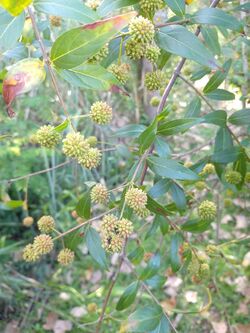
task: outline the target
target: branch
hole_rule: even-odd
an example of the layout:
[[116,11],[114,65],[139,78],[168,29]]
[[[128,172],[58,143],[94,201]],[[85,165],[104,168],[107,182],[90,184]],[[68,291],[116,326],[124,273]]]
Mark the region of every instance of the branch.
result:
[[156,24],[156,28],[159,28],[172,25],[181,25],[187,23],[191,22],[190,21],[190,19],[184,19],[182,20],[169,22],[157,25]]
[[46,51],[45,46],[38,28],[36,23],[35,16],[31,7],[28,7],[28,12],[30,16],[35,34],[40,46],[44,61],[47,65],[51,78],[54,89],[58,97],[60,103],[67,118],[68,119],[73,130],[75,130],[75,129],[72,123],[71,118],[63,99],[58,85],[56,77],[52,68],[50,59]]

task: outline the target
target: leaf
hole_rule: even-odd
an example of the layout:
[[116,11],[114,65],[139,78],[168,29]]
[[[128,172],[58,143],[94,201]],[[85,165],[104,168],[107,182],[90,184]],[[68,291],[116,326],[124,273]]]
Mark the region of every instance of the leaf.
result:
[[245,12],[249,12],[250,10],[250,2],[247,2],[234,8],[234,10],[244,11]]
[[230,147],[233,147],[233,142],[231,134],[227,128],[220,128],[217,133],[216,135],[214,148],[214,152],[219,152],[228,149],[228,150],[232,148]]
[[213,100],[233,100],[235,99],[235,95],[232,93],[226,90],[222,89],[217,89],[209,93],[205,94],[205,96]]
[[172,160],[167,160],[166,158],[160,157],[150,157],[147,159],[149,166],[154,173],[160,176],[172,179],[187,180],[197,180],[198,178],[197,174],[196,174],[192,171],[190,169],[186,168],[182,165],[176,161]]
[[157,134],[167,136],[175,134],[177,134],[186,130],[197,124],[202,122],[202,119],[200,118],[188,118],[184,119],[177,119],[169,121],[170,120],[166,120],[163,122],[159,123]]
[[11,16],[9,13],[4,10],[0,8],[0,52],[2,53],[5,51],[14,47],[22,32],[25,20],[25,14],[23,13],[20,15],[16,17]]
[[178,16],[184,16],[185,14],[185,1],[183,0],[165,0],[165,2],[174,13]]
[[82,197],[77,204],[76,209],[76,211],[78,216],[86,219],[89,219],[91,215],[91,202],[90,193],[88,190]]
[[113,75],[108,71],[104,68],[99,65],[89,64],[85,64],[71,69],[57,69],[57,71],[61,77],[74,86],[86,89],[97,90],[110,90],[111,86],[119,83]]
[[111,12],[115,11],[114,10],[129,6],[131,6],[136,4],[140,1],[138,0],[104,0],[101,4],[99,8],[98,7],[98,12],[101,16],[105,16]]
[[170,333],[170,327],[169,322],[165,315],[163,314],[160,321],[159,325],[152,331],[148,332],[151,333]]
[[76,231],[74,231],[64,237],[64,241],[65,247],[71,249],[73,251],[75,251],[78,245],[82,242],[83,238],[81,232],[80,233],[77,229]]
[[4,205],[8,208],[14,209],[17,208],[22,207],[24,205],[24,201],[20,200],[10,200],[4,203]]
[[166,216],[171,214],[171,212],[163,206],[153,199],[148,195],[147,206],[148,209],[152,212],[156,214],[157,214],[161,215]]
[[101,65],[106,68],[107,68],[114,62],[118,59],[119,55],[121,40],[118,38],[114,39],[109,42],[108,52],[108,55],[101,61]]
[[185,116],[187,118],[194,118],[199,116],[201,111],[201,101],[199,97],[197,96],[195,97],[194,97],[188,106],[187,105]]
[[96,54],[106,43],[128,24],[128,22],[137,14],[134,12],[131,12],[124,14],[101,21],[94,22],[87,25],[69,30],[60,36],[53,45],[51,51],[51,60],[55,66],[65,69],[68,69],[76,67],[83,63],[89,58]]
[[211,221],[204,221],[197,219],[192,219],[194,220],[189,220],[182,225],[181,228],[184,231],[195,233],[201,233],[205,231],[210,227],[211,223]]
[[190,81],[194,81],[199,80],[211,72],[211,69],[204,67],[203,67],[199,69],[193,73],[190,79],[192,80]]
[[172,198],[175,203],[177,208],[180,210],[185,210],[186,208],[186,198],[184,190],[177,184],[173,182],[171,182],[170,187],[170,191]]
[[239,159],[235,162],[233,166],[233,170],[237,171],[241,174],[242,178],[240,183],[236,185],[237,189],[240,190],[244,184],[245,182],[245,177],[247,169],[247,157],[245,152],[241,154],[240,153]]
[[180,56],[186,58],[193,60],[198,63],[208,67],[215,68],[217,67],[215,60],[212,54],[200,41],[194,34],[190,32],[185,28],[181,26],[175,25],[160,28],[156,35],[156,39],[158,44],[162,49],[166,51]]
[[101,267],[106,268],[107,268],[107,261],[105,252],[101,245],[101,239],[97,231],[91,227],[90,226],[87,230],[86,235],[86,241],[87,247],[92,257]]
[[135,265],[139,264],[142,260],[144,256],[144,249],[140,246],[139,245],[136,249],[128,254],[128,259]]
[[228,119],[229,122],[235,125],[250,125],[250,109],[243,109],[241,110],[236,112],[231,115]]
[[17,16],[28,6],[29,6],[32,1],[33,0],[0,0],[0,6],[4,8],[12,15]]
[[208,47],[213,53],[213,54],[220,55],[221,53],[221,49],[220,44],[218,38],[218,34],[216,28],[204,27],[203,25],[201,28],[201,32],[204,39],[205,43]]
[[155,183],[151,188],[148,193],[152,198],[157,198],[168,192],[170,188],[171,182],[169,179],[161,179]]
[[181,262],[179,254],[179,248],[183,241],[182,235],[179,233],[175,233],[171,238],[170,254],[170,258],[171,266],[173,271],[176,272],[180,269],[181,265]]
[[116,131],[112,136],[117,137],[137,137],[147,128],[143,125],[126,125],[128,126],[124,126]]
[[160,226],[160,228],[162,235],[164,235],[168,233],[169,231],[169,224],[166,218],[163,216],[156,215],[155,219],[159,222]]
[[144,153],[151,145],[154,141],[156,137],[157,127],[158,121],[156,117],[151,124],[141,133],[138,139],[139,145],[139,150],[140,154]]
[[171,150],[167,142],[166,142],[160,137],[156,136],[154,143],[155,149],[155,150],[159,156],[167,157],[168,156],[171,154]]
[[225,164],[233,162],[237,160],[238,159],[241,152],[240,148],[238,147],[232,147],[227,149],[219,151],[219,150],[214,153],[211,158],[211,161],[217,163],[225,163]]
[[154,233],[156,233],[158,228],[159,228],[159,221],[156,219],[154,219],[153,222],[150,227],[146,234],[144,239],[146,240],[152,236],[156,234]]
[[227,113],[225,111],[219,110],[218,111],[214,111],[209,113],[204,116],[203,117],[204,121],[202,122],[207,123],[208,123],[216,125],[221,127],[225,127],[226,126],[227,118]]
[[139,283],[137,280],[136,282],[134,282],[128,286],[120,298],[116,306],[116,310],[121,311],[127,308],[131,305],[132,305],[136,297],[137,291],[138,291]]
[[73,0],[75,1],[69,0],[34,0],[34,6],[36,10],[47,14],[54,15],[69,19],[76,20],[84,24],[94,22],[99,18],[96,12],[83,4],[81,0]]
[[69,120],[67,118],[66,120],[57,126],[56,126],[54,130],[60,133],[61,132],[62,132],[67,128],[69,124]]
[[227,76],[228,73],[231,65],[232,64],[232,60],[230,58],[228,61],[227,60],[223,66],[223,70],[225,71],[220,70],[216,71],[214,75],[211,77],[206,85],[203,90],[204,93],[206,94],[212,91],[213,91],[220,86]]
[[194,22],[201,24],[217,25],[227,29],[236,31],[241,32],[243,31],[243,26],[241,22],[239,21],[233,16],[226,13],[222,10],[217,8],[204,8],[195,13],[193,17]]
[[141,307],[139,308],[128,317],[128,324],[129,332],[134,332],[143,333],[154,330],[159,324],[161,320],[162,316],[162,309],[159,305],[155,305],[153,306],[149,306]]
[[161,261],[161,259],[159,253],[157,253],[151,258],[147,265],[142,272],[139,277],[140,280],[145,280],[149,279],[155,275],[156,275],[160,267]]

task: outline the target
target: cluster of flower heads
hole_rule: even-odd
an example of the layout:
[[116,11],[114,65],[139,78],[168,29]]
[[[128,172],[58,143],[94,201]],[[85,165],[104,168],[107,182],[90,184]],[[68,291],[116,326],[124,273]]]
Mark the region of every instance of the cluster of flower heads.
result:
[[104,217],[102,221],[101,226],[102,245],[105,250],[110,253],[121,252],[123,246],[124,240],[132,234],[133,230],[133,225],[131,221],[125,218],[119,219],[114,215],[113,214],[109,214],[105,216]]
[[142,218],[146,218],[149,214],[149,210],[146,208],[147,202],[147,194],[143,190],[136,188],[132,187],[134,188],[131,188],[126,192],[125,199],[127,206],[133,209],[133,210],[138,216]]
[[[23,253],[23,259],[28,262],[34,262],[40,259],[44,255],[49,253],[53,250],[54,246],[53,240],[50,235],[55,229],[55,222],[52,216],[43,216],[37,221],[37,226],[41,234],[35,237],[33,243],[29,244],[24,248]],[[63,248],[59,253],[57,259],[59,263],[63,265],[67,265],[71,263],[74,259],[74,252],[67,248]]]
[[188,271],[191,276],[194,283],[198,283],[206,281],[210,276],[210,268],[208,258],[204,252],[198,251],[192,252],[192,254],[191,261],[188,266]]

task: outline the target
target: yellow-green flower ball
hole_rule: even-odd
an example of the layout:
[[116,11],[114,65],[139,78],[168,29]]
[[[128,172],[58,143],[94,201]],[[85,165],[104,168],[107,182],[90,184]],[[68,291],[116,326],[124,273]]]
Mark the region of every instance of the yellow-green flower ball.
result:
[[104,125],[110,123],[112,119],[112,109],[106,102],[98,101],[99,102],[95,102],[91,107],[90,116],[93,122],[94,122],[100,125]]
[[63,249],[59,252],[59,253],[57,257],[57,261],[62,265],[66,266],[72,263],[74,260],[75,255],[73,251],[67,248]]
[[84,167],[88,169],[97,168],[100,163],[101,157],[102,156],[100,151],[96,148],[90,148],[90,149],[83,154],[83,155],[78,158],[78,162]]
[[160,89],[164,83],[164,79],[165,77],[163,72],[159,70],[157,70],[153,72],[148,72],[145,77],[145,85],[148,90],[152,91]]
[[38,221],[37,223],[39,231],[41,231],[43,233],[51,233],[55,227],[55,222],[52,216],[42,216]]
[[37,131],[36,136],[36,141],[43,147],[48,148],[50,149],[55,147],[59,142],[61,138],[61,137],[60,133],[56,132],[54,126],[48,125],[44,125],[46,126],[43,126]]
[[132,19],[129,25],[129,32],[133,40],[140,43],[145,44],[146,44],[152,41],[155,33],[154,26],[151,21],[146,18],[143,17],[143,16],[139,16]]
[[225,173],[225,178],[226,182],[230,183],[231,184],[236,185],[240,183],[242,179],[242,178],[241,174],[238,171],[230,170]]
[[201,219],[201,220],[208,221],[212,221],[215,219],[217,212],[217,208],[214,202],[213,202],[206,200],[202,202],[198,208],[198,214]]
[[145,45],[142,44],[137,42],[132,39],[129,39],[126,43],[125,48],[125,52],[128,58],[132,59],[133,60],[137,60],[141,59],[144,55],[145,51]]
[[91,190],[90,197],[91,195],[91,201],[95,203],[104,204],[105,204],[108,202],[109,198],[109,194],[107,189],[106,186],[105,186],[101,184],[96,184]]
[[131,188],[126,192],[125,199],[126,202],[129,207],[135,210],[140,209],[144,209],[147,203],[147,194],[143,190],[136,188]]
[[41,255],[49,253],[53,250],[53,246],[54,246],[52,238],[48,235],[46,234],[42,234],[40,235],[35,237],[33,245],[33,247],[35,251],[38,255]]

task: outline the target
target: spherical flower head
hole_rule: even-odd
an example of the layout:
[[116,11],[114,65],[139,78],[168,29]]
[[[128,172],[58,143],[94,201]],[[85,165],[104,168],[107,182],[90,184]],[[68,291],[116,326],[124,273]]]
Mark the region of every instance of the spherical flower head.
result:
[[98,53],[97,53],[88,60],[88,62],[94,64],[99,63],[105,58],[106,58],[109,52],[109,48],[108,44],[104,44],[106,45],[100,49]]
[[90,148],[90,149],[83,154],[83,155],[78,158],[78,162],[84,167],[88,169],[96,168],[100,163],[101,157],[101,152],[96,148]]
[[205,189],[206,187],[206,183],[203,181],[199,181],[195,183],[195,187],[196,189],[201,191]]
[[146,49],[145,55],[146,59],[150,61],[152,63],[156,63],[160,55],[160,48],[158,46],[154,45],[148,45]]
[[28,227],[30,227],[34,222],[34,221],[33,217],[29,216],[28,216],[24,218],[22,222],[23,226]]
[[143,17],[143,16],[139,16],[132,19],[129,25],[129,32],[133,40],[140,43],[145,44],[149,43],[153,40],[155,32],[154,27],[154,26],[151,21],[146,18]]
[[249,184],[250,182],[250,172],[246,172],[245,179],[245,183]]
[[184,163],[184,167],[189,168],[194,164],[190,161],[187,161]]
[[206,200],[202,202],[198,208],[198,214],[201,219],[201,220],[208,221],[213,221],[216,216],[217,210],[217,208],[215,204],[216,203]]
[[143,13],[150,17],[158,10],[164,7],[164,1],[162,0],[140,0],[139,4],[141,9],[142,9]]
[[91,147],[90,146],[86,141],[82,135],[78,132],[77,133],[73,132],[74,133],[68,133],[66,137],[63,141],[63,148],[62,150],[65,155],[72,158],[78,158]]
[[97,310],[97,304],[95,303],[89,303],[87,306],[87,311],[90,313],[95,313]]
[[98,141],[97,138],[98,137],[93,136],[89,136],[91,137],[86,138],[86,142],[92,147],[95,147],[96,146]]
[[95,10],[100,6],[101,0],[87,0],[85,4],[87,4],[85,5],[92,9]]
[[153,107],[157,107],[160,103],[160,98],[156,96],[153,96],[150,101],[150,105]]
[[117,253],[121,252],[123,244],[123,238],[122,238],[118,235],[114,233],[115,234],[110,234],[110,235],[103,238],[102,241],[102,245],[105,250],[110,253]]
[[143,190],[136,188],[131,188],[126,192],[125,199],[125,200],[128,206],[133,209],[135,210],[140,209],[144,209],[147,203],[147,195]]
[[52,232],[55,227],[55,222],[52,216],[42,216],[38,221],[37,223],[39,231],[40,231],[47,234]]
[[203,281],[203,280],[207,280],[210,276],[210,268],[208,263],[202,263],[200,266],[199,271],[197,275],[198,280]]
[[108,235],[112,234],[113,232],[114,234],[117,229],[118,219],[115,215],[111,214],[109,214],[104,216],[101,225],[101,229],[103,234]]
[[204,167],[201,173],[200,174],[201,176],[206,175],[214,174],[215,172],[215,168],[213,164],[211,163],[207,163]]
[[144,55],[145,51],[145,45],[142,44],[137,42],[132,39],[129,39],[126,43],[125,48],[125,52],[127,56],[128,57],[133,60],[137,60],[141,59]]
[[39,255],[41,255],[49,253],[53,250],[53,246],[54,246],[52,238],[48,235],[46,234],[42,234],[40,235],[35,237],[33,245],[36,253]]
[[224,201],[224,207],[227,207],[228,208],[233,206],[233,201],[229,198],[225,198]]
[[147,218],[150,214],[150,211],[145,207],[143,208],[135,208],[134,211],[139,217],[143,219]]
[[151,72],[146,73],[145,80],[145,85],[148,90],[152,91],[160,89],[164,83],[164,79],[165,77],[163,72],[159,70],[155,70],[157,71]]
[[46,126],[43,126],[37,131],[36,136],[36,141],[43,147],[48,148],[50,149],[55,147],[59,142],[61,138],[61,134],[56,131],[55,130],[54,126],[48,125],[44,125]]
[[117,226],[118,234],[123,238],[125,238],[131,235],[133,231],[133,223],[129,220],[124,218],[120,220],[119,220],[117,224]]
[[91,201],[95,203],[104,204],[108,202],[109,198],[109,194],[107,189],[104,185],[100,184],[96,184],[92,189],[90,194],[91,198]]
[[38,260],[40,256],[35,249],[33,245],[34,244],[28,244],[23,250],[23,255],[22,253],[23,259],[27,262],[34,262]]
[[123,63],[119,65],[115,64],[112,64],[109,68],[109,70],[117,79],[119,81],[123,84],[125,84],[127,81],[129,77],[130,65],[126,63]]
[[63,249],[59,252],[59,253],[57,257],[57,261],[62,265],[66,266],[70,264],[74,261],[74,257],[75,255],[73,251],[67,248]]
[[216,245],[210,244],[208,245],[207,245],[206,249],[206,253],[209,257],[213,257],[217,255],[219,252],[218,247]]
[[104,125],[110,123],[112,119],[112,109],[106,102],[98,101],[99,102],[95,102],[91,107],[90,116],[93,122],[94,122],[100,125]]
[[230,183],[231,184],[236,185],[240,183],[242,179],[242,178],[241,174],[238,171],[230,170],[225,173],[225,178],[226,182]]
[[60,27],[62,23],[62,18],[59,16],[51,16],[49,17],[50,21],[50,24],[55,27]]

